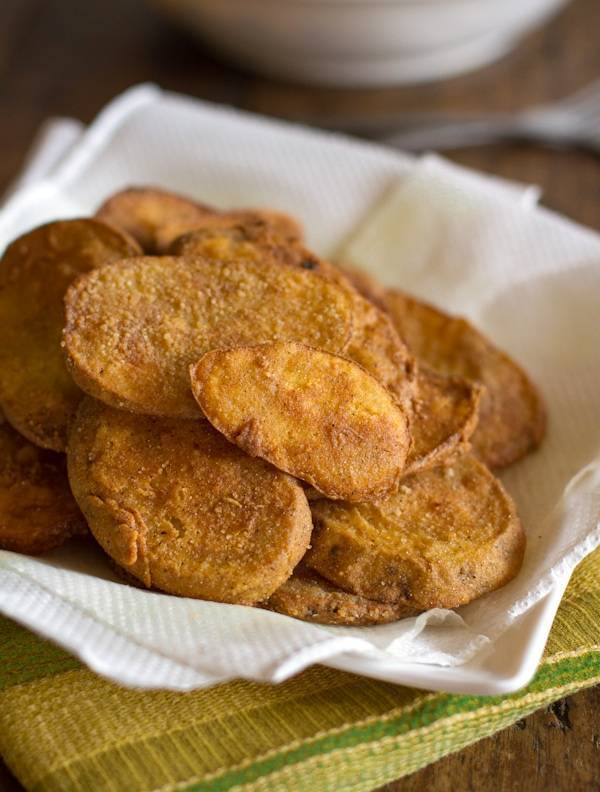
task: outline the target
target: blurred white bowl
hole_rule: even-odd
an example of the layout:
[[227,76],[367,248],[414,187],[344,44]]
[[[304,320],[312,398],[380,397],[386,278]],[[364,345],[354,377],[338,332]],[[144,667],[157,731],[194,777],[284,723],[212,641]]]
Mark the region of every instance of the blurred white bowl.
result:
[[477,68],[498,58],[512,48],[523,34],[539,24],[569,0],[152,0],[160,7],[216,48],[241,64],[274,77],[323,84],[369,86],[411,83],[448,77]]

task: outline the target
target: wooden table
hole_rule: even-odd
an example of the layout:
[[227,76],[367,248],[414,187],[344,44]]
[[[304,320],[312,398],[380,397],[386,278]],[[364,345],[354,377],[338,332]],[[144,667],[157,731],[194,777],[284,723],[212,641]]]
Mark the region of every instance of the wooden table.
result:
[[[138,82],[152,80],[167,88],[269,114],[300,120],[317,117],[322,113],[339,116],[407,110],[450,111],[511,111],[561,97],[600,76],[600,1],[576,0],[553,22],[530,37],[508,58],[475,74],[434,85],[395,89],[351,91],[302,87],[259,78],[223,64],[190,39],[162,22],[141,0],[86,0],[1,0],[0,11],[0,189],[7,185],[19,170],[24,155],[40,123],[50,115],[71,115],[88,122],[113,95]],[[386,787],[387,792],[488,790],[573,791],[597,789],[600,763],[600,690],[592,690],[575,695],[491,738]],[[600,230],[600,158],[584,152],[550,150],[526,144],[509,144],[452,153],[455,161],[509,178],[536,183],[543,187],[545,204],[583,223]],[[21,788],[0,765],[0,789],[4,792]]]

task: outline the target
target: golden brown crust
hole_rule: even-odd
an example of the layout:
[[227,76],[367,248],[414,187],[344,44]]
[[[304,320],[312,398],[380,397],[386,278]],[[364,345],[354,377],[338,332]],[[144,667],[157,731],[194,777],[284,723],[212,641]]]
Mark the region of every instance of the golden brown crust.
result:
[[473,451],[489,466],[499,468],[511,464],[539,445],[545,433],[546,413],[541,396],[522,368],[494,345],[468,321],[449,315],[434,307],[398,291],[388,292],[387,306],[397,328],[409,347],[418,358],[440,373],[459,376],[478,382],[485,386],[480,405],[480,421],[472,439]]
[[394,328],[389,317],[363,297],[356,293],[354,303],[354,328],[351,341],[344,355],[362,366],[390,391],[402,409],[407,412],[411,411],[417,383],[417,368],[414,360]]
[[309,502],[327,497],[324,495],[313,487],[305,482],[301,482],[307,498]]
[[251,228],[260,229],[265,235],[271,235],[286,244],[299,242],[302,238],[302,229],[297,221],[282,212],[278,212],[273,209],[234,209],[229,211],[208,213],[193,223],[174,223],[162,226],[157,233],[157,248],[159,253],[168,253],[179,237],[204,231],[228,233],[230,229]]
[[202,223],[183,229],[178,229],[182,232],[174,236],[175,228],[167,229],[163,237],[163,250],[167,250],[175,241],[180,236],[197,231],[220,231],[226,233],[231,229],[251,229],[251,235],[271,236],[282,244],[301,244],[304,234],[301,225],[294,217],[274,209],[230,209],[225,211],[216,212],[212,215],[203,218]]
[[261,221],[247,219],[243,222],[197,230],[178,238],[171,247],[171,254],[184,256],[199,255],[214,261],[225,262],[235,258],[252,261],[269,261],[277,265],[309,270],[341,286],[347,293],[349,288],[354,295],[354,327],[352,339],[344,355],[361,365],[392,392],[402,407],[407,409],[413,396],[416,370],[413,359],[395,329],[389,317],[357,292],[343,271]]
[[297,343],[276,342],[254,346],[215,350],[204,355],[190,370],[193,393],[204,414],[218,430],[252,456],[260,456],[279,468],[310,484],[329,497],[355,501],[378,499],[393,491],[397,486],[410,445],[407,415],[397,405],[391,394],[372,376],[350,360]]
[[303,620],[321,624],[353,626],[384,624],[415,615],[415,611],[402,605],[382,603],[349,593],[335,586],[316,573],[300,565],[286,582],[274,592],[263,606],[267,609]]
[[329,580],[347,590],[378,601],[402,604],[420,611],[435,607],[453,608],[467,603],[506,584],[517,574],[521,566],[525,545],[525,537],[512,499],[484,465],[471,456],[465,456],[448,465],[422,472],[404,480],[397,494],[377,504],[350,504],[321,500],[311,504],[315,528],[305,563]]
[[59,451],[64,450],[66,443],[66,428],[81,395],[66,369],[60,346],[64,317],[63,299],[67,287],[78,275],[140,252],[136,244],[118,231],[97,220],[82,219],[53,222],[39,227],[21,236],[8,247],[0,265],[0,403],[9,422],[20,432],[37,445]]
[[46,552],[61,545],[72,536],[86,531],[85,522],[70,492],[66,471],[66,461],[63,455],[38,448],[20,435],[5,422],[0,413],[0,549],[34,555]]
[[446,377],[421,366],[418,373],[416,393],[413,404],[411,427],[413,442],[406,466],[406,473],[412,473],[435,466],[446,460],[466,452],[470,446],[470,439],[477,428],[478,412],[482,389],[478,385],[456,377]]
[[224,602],[250,604],[266,599],[288,578],[308,546],[312,525],[308,504],[300,484],[261,460],[250,458],[229,443],[205,421],[160,419],[117,411],[91,399],[83,399],[70,432],[68,462],[70,485],[97,541],[118,564],[143,583],[169,593]]
[[122,229],[136,239],[146,253],[158,253],[161,248],[158,238],[162,228],[169,225],[188,228],[214,212],[212,208],[180,195],[160,189],[148,187],[129,187],[110,196],[97,210],[96,217]]
[[289,243],[301,243],[304,238],[304,230],[300,222],[294,217],[284,212],[273,209],[257,208],[251,209],[243,208],[235,210],[229,210],[222,212],[224,216],[235,222],[263,222],[276,234]]
[[96,216],[125,230],[135,238],[146,252],[152,254],[165,253],[177,238],[197,229],[227,227],[238,224],[262,223],[284,238],[298,240],[302,239],[302,229],[296,220],[287,214],[273,210],[247,209],[220,211],[181,195],[157,188],[145,187],[130,187],[115,194],[107,199],[98,210]]
[[[457,377],[445,377],[422,366],[416,373],[416,385],[408,413],[411,436],[411,446],[402,476],[411,475],[419,471],[434,467],[465,453],[470,449],[470,440],[477,426],[479,401],[483,390],[480,386]],[[319,500],[325,496],[311,486],[304,488],[309,501]]]
[[237,259],[225,263],[206,259],[163,258],[141,258],[85,276],[69,289],[66,299],[67,321],[64,336],[68,362],[75,381],[88,393],[110,404],[136,412],[174,417],[197,417],[200,413],[192,396],[189,378],[189,366],[210,349],[280,340],[295,340],[336,353],[344,352],[351,336],[353,319],[353,294],[341,285],[333,283],[308,271],[274,265],[268,261]]
[[267,260],[276,265],[293,267],[308,270],[336,282],[341,282],[346,288],[350,285],[348,279],[333,265],[321,259],[302,245],[299,240],[260,217],[246,213],[245,217],[222,216],[215,218],[211,224],[206,223],[203,227],[182,235],[173,241],[169,249],[169,254],[177,256],[198,256],[223,263],[233,260],[260,261]]

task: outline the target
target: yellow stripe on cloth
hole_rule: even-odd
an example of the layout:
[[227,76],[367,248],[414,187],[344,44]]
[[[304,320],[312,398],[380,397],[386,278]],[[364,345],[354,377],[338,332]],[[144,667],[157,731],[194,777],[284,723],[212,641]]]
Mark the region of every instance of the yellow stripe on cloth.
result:
[[[322,792],[335,792],[369,790],[422,768],[437,758],[461,749],[508,726],[554,700],[582,688],[580,682],[526,696],[516,709],[513,702],[497,711],[492,707],[483,707],[477,711],[439,720],[427,727],[416,729],[398,737],[394,735],[383,739],[374,744],[361,744],[355,747],[333,751],[325,756],[314,757],[300,764],[286,766],[277,772],[249,783],[229,787],[230,792],[284,792],[288,790],[318,790]],[[161,792],[169,792],[177,786],[162,787]],[[600,682],[600,675],[591,682]]]
[[[371,702],[377,683],[346,675],[346,683],[327,696],[322,692],[262,706],[205,714],[201,705],[206,691],[190,694],[148,693],[122,690],[83,671],[63,674],[60,687],[51,687],[59,679],[43,680],[13,689],[1,699],[3,728],[5,713],[20,714],[32,729],[18,732],[19,741],[9,746],[10,763],[29,790],[168,790],[198,784],[198,789],[263,789],[267,783],[270,791],[294,789],[339,789],[345,778],[355,791],[407,773],[505,726],[559,696],[593,682],[594,678],[574,665],[586,652],[546,664],[546,680],[521,694],[502,700],[432,694],[385,685],[392,690],[380,699],[381,712],[359,720],[354,718],[357,703]],[[265,688],[239,683],[253,689],[257,700]],[[35,764],[39,771],[32,770],[31,755],[46,759]],[[600,673],[600,659],[596,658],[595,669]],[[250,780],[239,785],[235,781],[246,777]],[[326,728],[315,729],[315,719]],[[557,675],[554,665],[564,664]]]
[[[43,677],[45,644],[39,640],[33,677],[26,668],[0,691],[0,753],[26,787],[37,792],[90,789],[123,792],[184,789],[202,790],[310,790],[366,790],[419,768],[500,729],[548,702],[595,682],[600,676],[600,551],[581,564],[566,592],[549,640],[545,659],[534,681],[523,691],[510,696],[491,698],[437,694],[390,685],[318,666],[281,685],[265,686],[239,681],[192,693],[148,692],[123,689],[81,668],[59,667],[55,657]],[[26,654],[18,653],[19,631],[11,633],[11,655],[26,664]]]
[[[42,777],[60,770],[68,772],[69,765],[83,760],[92,764],[103,755],[97,766],[102,766],[112,750],[119,749],[122,759],[131,752],[130,771],[145,764],[144,746],[156,743],[172,761],[161,783],[166,783],[187,766],[185,752],[181,753],[179,742],[194,742],[195,763],[189,769],[191,775],[210,773],[290,743],[297,744],[337,726],[387,712],[392,707],[411,704],[415,691],[316,666],[282,686],[264,686],[240,681],[188,694],[156,691],[152,692],[123,689],[87,671],[79,670],[11,688],[0,696],[0,744],[4,753],[27,787],[34,787]],[[34,755],[44,756],[43,770],[29,760]],[[16,719],[31,723],[31,729],[25,730],[14,726]]]
[[577,568],[561,602],[547,643],[546,652],[552,654],[562,651],[569,651],[578,647],[589,647],[600,642],[600,548],[583,560]]

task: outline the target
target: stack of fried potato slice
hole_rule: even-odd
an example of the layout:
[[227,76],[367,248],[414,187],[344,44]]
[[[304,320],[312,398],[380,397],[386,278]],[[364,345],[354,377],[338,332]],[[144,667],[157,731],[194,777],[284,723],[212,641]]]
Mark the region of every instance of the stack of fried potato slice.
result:
[[221,211],[157,189],[129,188],[107,199],[94,218],[53,222],[29,232],[10,244],[0,264],[0,404],[8,422],[0,423],[0,548],[32,553],[51,549],[86,526],[127,580],[171,594],[263,607],[306,620],[343,626],[390,622],[435,607],[457,607],[503,585],[518,574],[526,541],[513,501],[490,471],[520,459],[541,441],[545,424],[542,400],[523,370],[470,325],[400,292],[388,292],[365,274],[323,261],[303,245],[301,226],[292,217],[270,210]]

